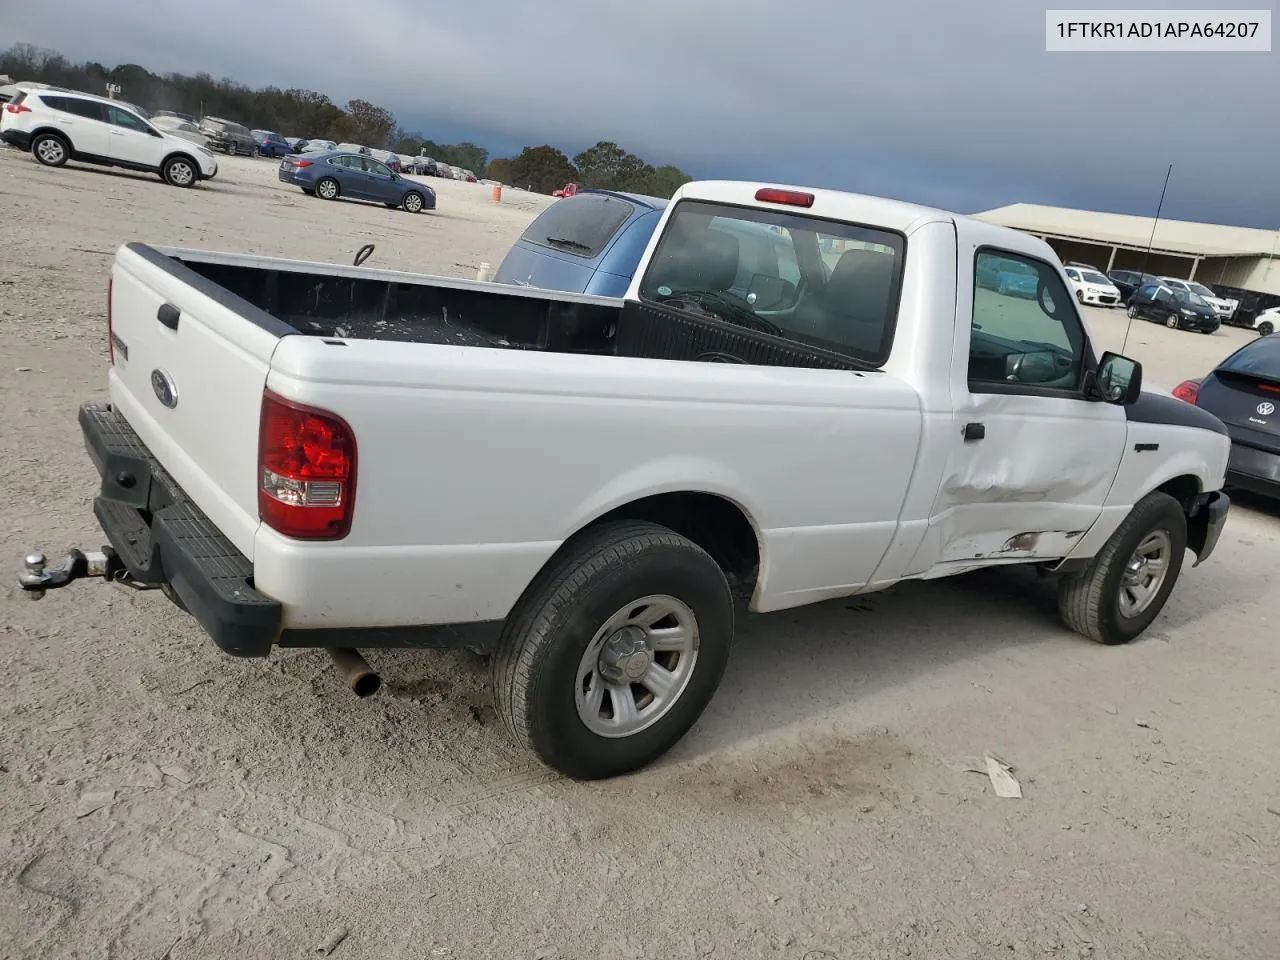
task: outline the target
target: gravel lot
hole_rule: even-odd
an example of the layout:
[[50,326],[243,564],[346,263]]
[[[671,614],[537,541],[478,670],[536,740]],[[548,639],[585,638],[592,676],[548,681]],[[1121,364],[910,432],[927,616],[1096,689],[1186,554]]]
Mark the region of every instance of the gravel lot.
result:
[[[105,289],[112,250],[126,239],[346,262],[364,242],[378,244],[371,265],[471,277],[481,259],[496,263],[546,198],[510,192],[495,206],[485,186],[437,181],[439,213],[415,216],[358,203],[326,204],[277,183],[272,161],[223,160],[217,180],[186,192],[152,178],[88,169],[47,170],[12,150],[0,149],[0,531],[7,552],[0,589],[0,957],[279,958],[314,956],[330,935],[347,931],[333,957],[658,958],[1050,957],[1275,958],[1280,940],[1280,655],[1277,644],[1280,509],[1238,499],[1216,556],[1184,576],[1163,615],[1139,643],[1110,650],[1061,628],[1049,585],[1020,570],[995,571],[747,620],[719,695],[696,729],[656,768],[606,784],[576,785],[533,765],[509,743],[490,709],[484,664],[467,654],[372,652],[385,693],[360,702],[340,685],[323,653],[292,650],[258,662],[226,658],[162,596],[84,583],[29,603],[14,586],[22,552],[102,543],[89,507],[96,483],[74,419],[78,402],[105,395]],[[1252,334],[1227,328],[1209,337],[1135,323],[1127,350],[1146,364],[1148,380],[1169,387],[1204,370]],[[1026,796],[1002,800],[967,766],[990,750],[1012,764]],[[1124,337],[1124,314],[1092,310],[1088,322],[1106,347]]]

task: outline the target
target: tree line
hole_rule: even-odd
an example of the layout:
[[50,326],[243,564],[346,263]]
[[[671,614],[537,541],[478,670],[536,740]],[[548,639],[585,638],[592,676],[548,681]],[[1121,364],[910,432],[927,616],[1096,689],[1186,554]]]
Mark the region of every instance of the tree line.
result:
[[108,67],[95,61],[72,63],[59,52],[19,43],[0,53],[0,73],[18,81],[33,81],[105,96],[107,83],[120,86],[119,99],[154,111],[166,110],[196,116],[216,116],[290,136],[357,143],[405,154],[425,153],[435,159],[473,171],[478,176],[548,194],[567,183],[667,197],[690,177],[674,166],[655,167],[611,142],[602,141],[571,158],[550,144],[526,147],[515,157],[490,159],[487,150],[473,143],[441,144],[401,127],[392,111],[362,99],[352,99],[341,107],[324,94],[304,88],[252,88],[227,77],[216,79],[204,71],[191,76],[178,73],[156,74],[135,63]]

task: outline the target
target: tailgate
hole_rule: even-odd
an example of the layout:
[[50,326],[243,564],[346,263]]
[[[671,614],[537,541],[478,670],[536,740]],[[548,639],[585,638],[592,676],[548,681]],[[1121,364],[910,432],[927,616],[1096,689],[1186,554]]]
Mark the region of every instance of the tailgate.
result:
[[110,399],[161,464],[230,541],[250,559],[258,523],[257,492],[258,435],[261,400],[271,356],[282,335],[293,332],[292,328],[181,264],[166,252],[140,243],[120,247],[113,265],[109,321],[114,359],[109,378]]

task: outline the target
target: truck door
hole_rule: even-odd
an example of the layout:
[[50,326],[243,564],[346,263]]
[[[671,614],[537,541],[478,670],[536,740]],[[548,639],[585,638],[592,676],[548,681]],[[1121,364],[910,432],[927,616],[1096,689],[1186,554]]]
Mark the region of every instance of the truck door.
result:
[[1059,270],[1050,262],[992,247],[970,244],[960,250],[955,351],[951,383],[954,417],[950,455],[931,514],[924,554],[941,574],[946,568],[1004,560],[1015,562],[1065,556],[1099,516],[1120,463],[1128,431],[1123,407],[1085,398],[1084,375],[1096,362],[1085,327]]

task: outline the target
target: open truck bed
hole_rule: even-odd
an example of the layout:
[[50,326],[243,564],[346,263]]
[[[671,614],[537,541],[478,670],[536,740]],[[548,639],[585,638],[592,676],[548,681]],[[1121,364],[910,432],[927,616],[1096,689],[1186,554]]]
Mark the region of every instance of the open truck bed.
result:
[[[257,309],[251,319],[280,336],[298,334],[329,339],[355,339],[565,353],[853,370],[863,367],[847,357],[709,317],[694,317],[677,310],[623,300],[362,267],[353,267],[129,244],[130,249],[243,314],[245,303]],[[228,300],[228,292],[243,302]]]

